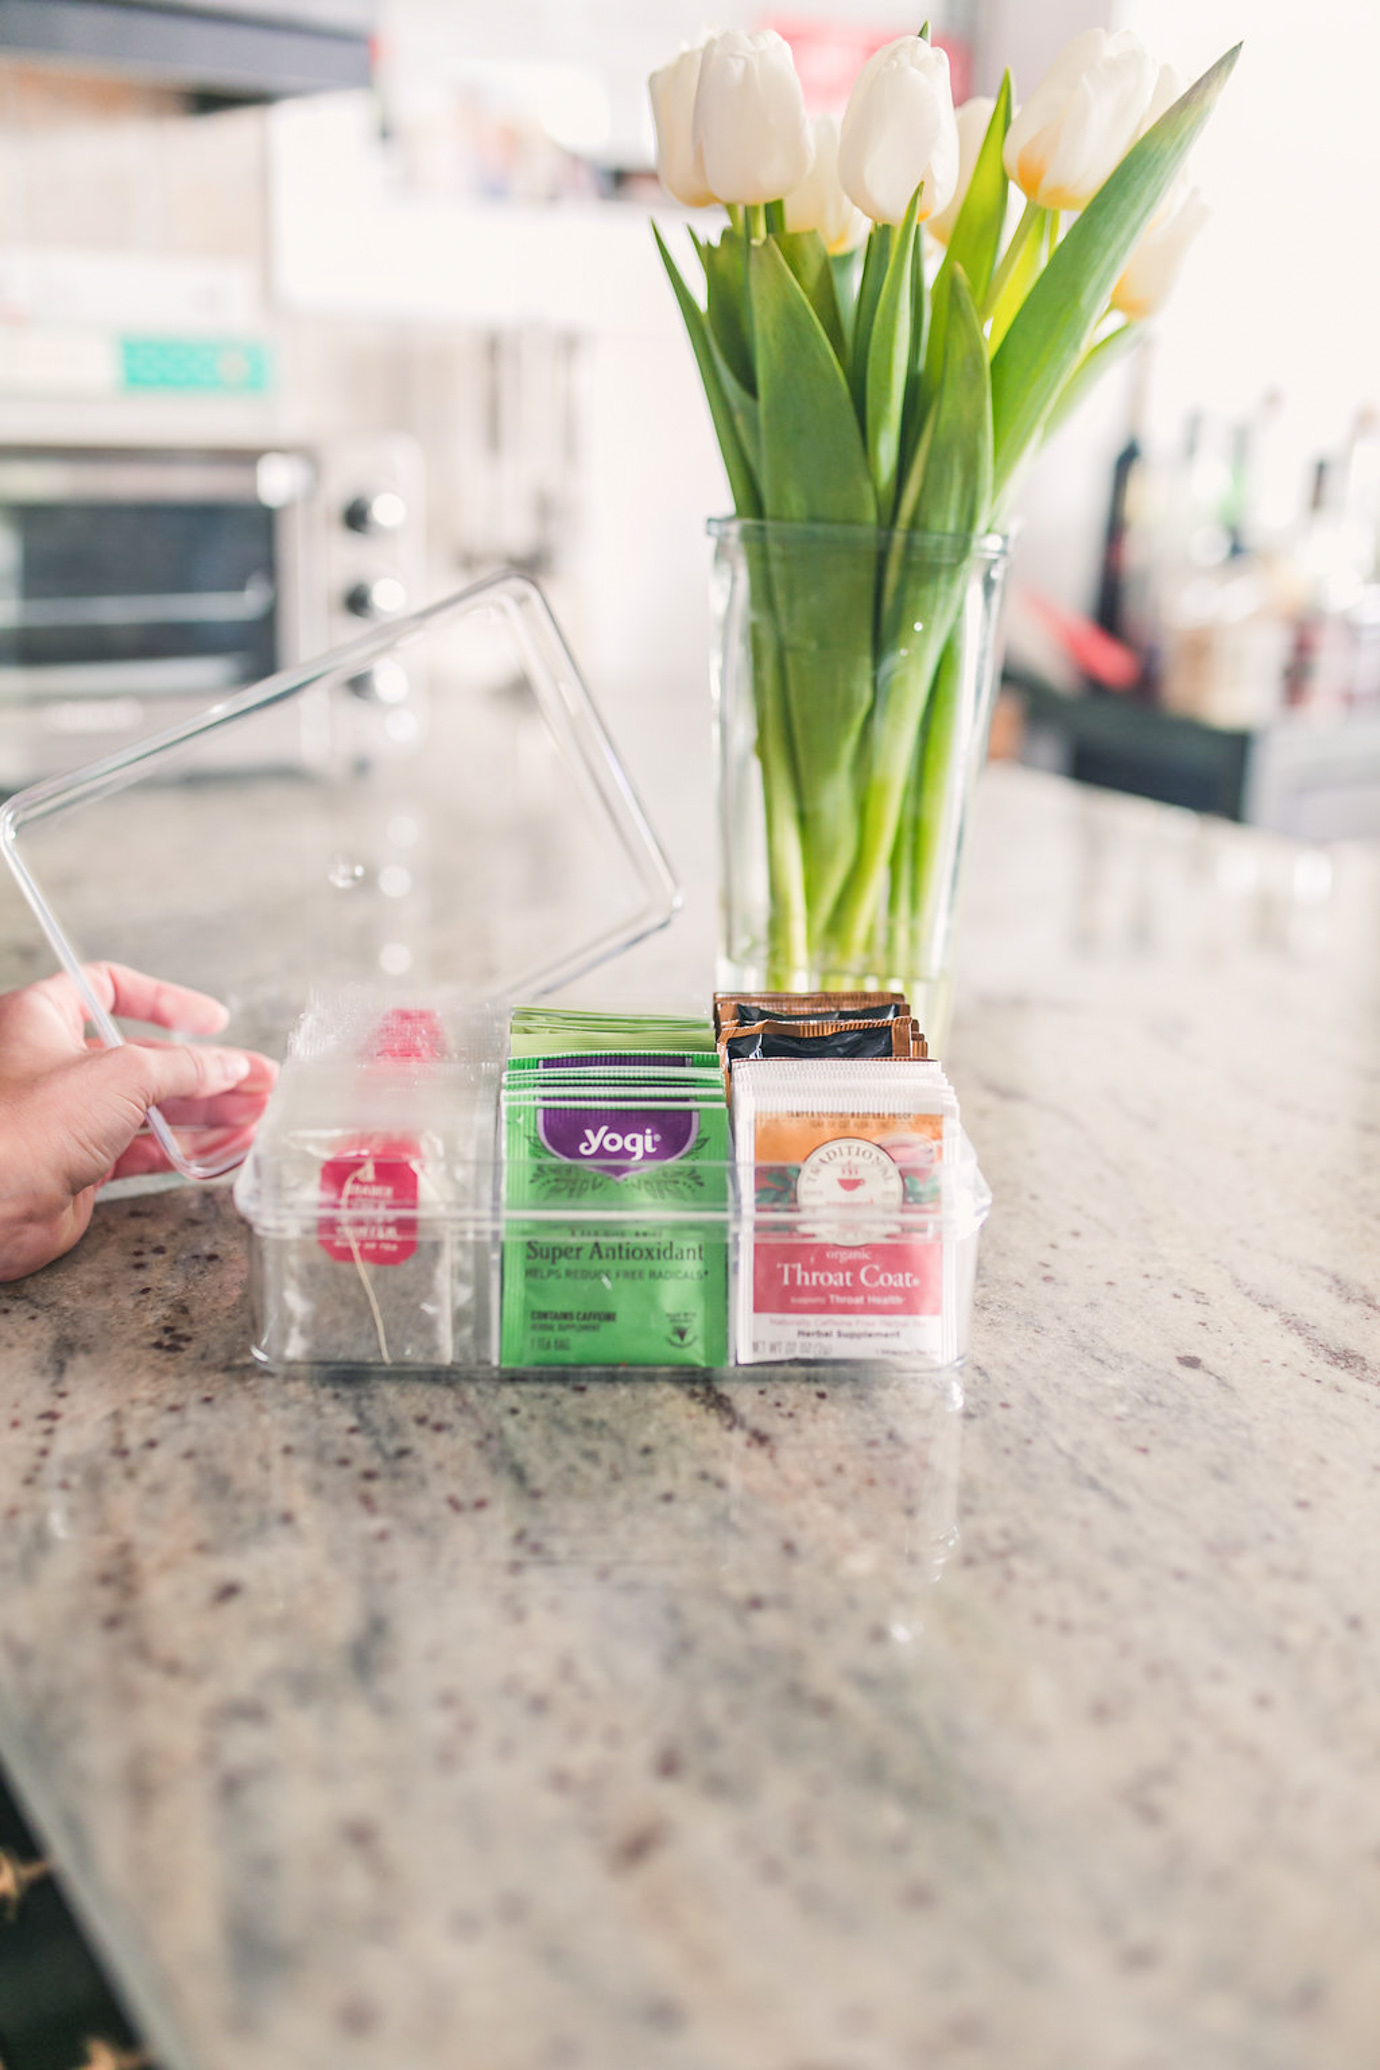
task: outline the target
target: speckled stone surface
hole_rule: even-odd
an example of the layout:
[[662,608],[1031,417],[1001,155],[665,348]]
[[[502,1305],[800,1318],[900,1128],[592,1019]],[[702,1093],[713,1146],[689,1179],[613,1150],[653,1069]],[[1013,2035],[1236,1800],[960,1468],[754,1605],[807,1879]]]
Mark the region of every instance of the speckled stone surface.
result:
[[944,1385],[845,1373],[816,1385],[746,1373],[725,1384],[279,1379],[250,1364],[245,1235],[223,1190],[110,1202],[72,1258],[0,1294],[0,1751],[166,2070],[1372,2070],[1380,2011],[1380,857],[1357,848],[1326,857],[1006,768],[986,779],[968,908],[964,978],[949,1064],[993,1191],[963,1411]]

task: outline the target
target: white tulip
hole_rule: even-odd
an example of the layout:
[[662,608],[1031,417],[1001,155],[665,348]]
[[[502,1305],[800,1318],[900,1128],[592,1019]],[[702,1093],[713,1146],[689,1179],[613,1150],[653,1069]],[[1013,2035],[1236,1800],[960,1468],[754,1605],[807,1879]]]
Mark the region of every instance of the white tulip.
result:
[[1111,305],[1132,320],[1141,320],[1155,313],[1167,298],[1175,282],[1186,250],[1209,218],[1210,211],[1195,188],[1184,195],[1172,212],[1152,223],[1132,252],[1111,296]]
[[671,63],[652,74],[648,83],[657,139],[657,169],[663,185],[674,198],[691,207],[705,206],[717,199],[706,182],[702,154],[696,149],[692,132],[694,103],[699,80],[703,45],[684,49]]
[[708,186],[723,203],[757,204],[780,199],[802,184],[812,165],[814,146],[801,87],[788,44],[774,31],[749,32],[731,30],[710,38],[703,48],[693,112],[692,134]]
[[952,101],[947,56],[920,37],[903,37],[877,51],[858,75],[842,123],[839,151],[839,179],[850,198],[873,222],[899,224],[917,187],[923,183],[918,219],[929,219],[949,203],[959,178],[959,135]]
[[845,193],[838,178],[839,129],[835,118],[825,116],[814,119],[813,128],[815,151],[813,167],[800,186],[785,197],[785,218],[787,231],[818,231],[829,252],[835,255],[853,249],[869,231],[868,219],[856,208]]
[[1183,90],[1180,77],[1175,67],[1167,64],[1160,67],[1150,101],[1137,132],[1137,140],[1147,132],[1180,96]]
[[958,183],[947,205],[929,218],[928,228],[940,243],[947,245],[966,196],[973,172],[995,108],[994,99],[979,96],[969,99],[956,110],[959,151]]
[[1015,116],[1007,135],[1003,159],[1009,176],[1033,203],[1055,210],[1081,210],[1105,181],[1139,133],[1157,85],[1157,66],[1134,33],[1092,28],[1073,38],[1037,89]]

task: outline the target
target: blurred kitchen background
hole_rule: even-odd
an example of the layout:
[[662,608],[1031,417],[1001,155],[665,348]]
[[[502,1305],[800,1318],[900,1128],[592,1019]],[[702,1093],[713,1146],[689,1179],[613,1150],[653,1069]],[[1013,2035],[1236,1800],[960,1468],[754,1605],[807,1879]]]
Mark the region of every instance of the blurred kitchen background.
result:
[[[838,106],[868,52],[918,24],[911,0],[795,0],[785,13],[736,1],[566,0],[4,0],[0,7],[0,788],[73,765],[501,561],[532,569],[543,581],[675,863],[692,880],[711,825],[706,520],[727,498],[696,375],[648,228],[678,220],[653,173],[645,75],[708,26],[772,24],[789,38],[815,108]],[[1009,666],[994,748],[1087,779],[1318,840],[1380,833],[1380,299],[1365,230],[1378,175],[1371,83],[1380,75],[1380,14],[1369,0],[1316,0],[1305,21],[1285,0],[931,0],[960,96],[994,88],[1005,60],[1028,92],[1069,34],[1092,24],[1132,27],[1187,80],[1242,35],[1246,51],[1192,168],[1214,211],[1154,340],[1053,443],[1028,484],[1009,615]],[[401,740],[413,724],[401,675],[374,682]]]

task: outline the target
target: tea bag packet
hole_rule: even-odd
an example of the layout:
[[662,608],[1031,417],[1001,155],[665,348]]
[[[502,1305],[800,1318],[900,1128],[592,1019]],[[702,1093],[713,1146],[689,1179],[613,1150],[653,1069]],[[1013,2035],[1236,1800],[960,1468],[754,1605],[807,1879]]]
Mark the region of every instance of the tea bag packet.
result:
[[733,1068],[732,1109],[736,1161],[745,1213],[735,1301],[735,1356],[739,1362],[914,1355],[939,1364],[959,1356],[955,1250],[946,1221],[946,1175],[954,1166],[958,1140],[958,1102],[940,1066],[934,1061],[829,1058],[825,1060],[745,1059]]
[[612,1052],[641,1056],[714,1052],[714,1033],[705,1021],[683,1016],[602,1014],[588,1009],[547,1007],[521,1007],[512,1011],[509,1042],[510,1061],[575,1054],[591,1057]]
[[596,1074],[599,1083],[609,1085],[654,1085],[683,1090],[713,1084],[720,1076],[715,1053],[652,1053],[645,1056],[616,1051],[598,1054],[513,1058],[505,1071],[505,1089],[514,1097],[523,1093],[546,1096],[553,1086],[586,1084]]
[[445,1365],[474,1347],[475,1314],[486,1298],[486,1267],[453,1226],[461,1174],[472,1159],[493,1094],[482,1092],[484,1042],[465,1017],[432,1004],[392,1005],[362,987],[316,993],[298,1028],[235,1197],[258,1231],[259,1296],[271,1339],[285,1359],[376,1364]]
[[908,1015],[911,1009],[902,993],[841,992],[809,994],[773,993],[751,994],[716,993],[714,1005],[714,1025],[716,1037],[734,1027],[768,1019],[777,1021],[860,1020],[890,1020]]
[[763,1018],[755,1022],[728,1027],[720,1034],[718,1047],[726,1070],[731,1071],[740,1061],[764,1059],[880,1059],[907,1060],[926,1056],[924,1040],[914,1020],[908,1015],[884,1019],[818,1018],[810,1020]]
[[[578,1031],[567,1018],[554,1031],[514,1026],[514,1044],[600,1038],[600,1048],[582,1054],[577,1044],[546,1055],[513,1055],[505,1072],[501,1103],[504,1220],[501,1358],[505,1365],[714,1365],[727,1358],[729,1139],[724,1090],[707,1026],[588,1018]],[[635,1047],[678,1039],[681,1047]]]

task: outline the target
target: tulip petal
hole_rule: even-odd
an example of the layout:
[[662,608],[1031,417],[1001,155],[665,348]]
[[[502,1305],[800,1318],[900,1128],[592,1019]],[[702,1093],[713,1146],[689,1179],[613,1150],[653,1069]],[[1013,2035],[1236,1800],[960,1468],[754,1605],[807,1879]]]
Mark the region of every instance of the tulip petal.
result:
[[674,60],[651,75],[648,85],[657,139],[657,164],[662,183],[674,198],[691,207],[707,206],[716,198],[706,182],[703,157],[693,140],[693,113],[703,49],[683,50]]
[[814,141],[789,47],[777,32],[729,30],[710,38],[703,48],[690,127],[692,148],[700,154],[706,181],[721,201],[757,205],[779,200],[801,184],[813,163]]
[[1012,121],[1005,150],[1005,169],[1030,199],[1049,209],[1083,209],[1141,131],[1157,84],[1155,64],[1135,33],[1092,28],[1073,38]]
[[959,170],[959,136],[951,97],[948,58],[919,37],[900,37],[873,54],[856,79],[840,128],[838,164],[839,180],[852,202],[876,223],[899,223],[917,186],[923,185],[922,218],[946,206],[957,185]]
[[1120,272],[1211,111],[1238,57],[1239,44],[1217,61],[1130,150],[1063,239],[1014,318],[992,361],[992,393],[996,441],[996,490],[999,497],[1009,485],[1018,464],[1038,436],[1066,380],[1087,347]]

